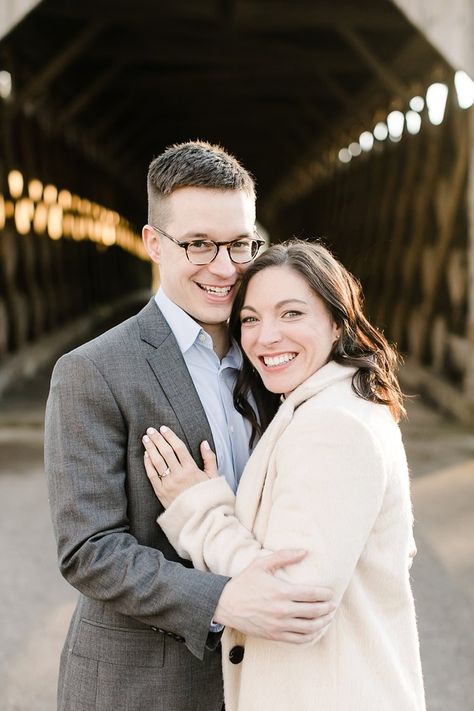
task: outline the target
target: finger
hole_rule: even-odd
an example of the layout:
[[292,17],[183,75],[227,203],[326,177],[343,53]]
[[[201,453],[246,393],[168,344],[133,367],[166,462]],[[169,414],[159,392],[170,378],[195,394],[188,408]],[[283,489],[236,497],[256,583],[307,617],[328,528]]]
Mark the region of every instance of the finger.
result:
[[307,551],[302,549],[298,550],[282,550],[275,552],[268,556],[265,556],[262,560],[264,569],[272,572],[284,566],[299,562],[307,555]]
[[168,465],[161,455],[157,448],[155,444],[147,434],[142,439],[143,443],[148,454],[152,464],[156,470],[159,475],[163,475]]
[[306,603],[298,602],[292,602],[289,611],[292,617],[302,619],[314,620],[322,618],[334,612],[337,608],[335,603],[331,601],[325,602]]
[[296,632],[285,632],[279,635],[274,637],[274,641],[279,641],[293,644],[298,645],[306,645],[313,644],[319,640],[322,635],[323,630],[318,630],[318,631],[305,634]]
[[160,433],[173,450],[179,462],[184,465],[193,459],[192,458],[187,447],[181,439],[169,428],[165,426],[160,426]]
[[159,453],[166,463],[166,466],[175,472],[181,467],[181,465],[173,449],[163,436],[153,428],[147,428],[147,434],[153,442]]
[[282,590],[282,594],[289,597],[293,602],[300,603],[309,603],[332,602],[334,597],[334,591],[329,588],[310,585],[284,583],[285,587]]
[[217,463],[216,455],[211,449],[209,444],[207,441],[203,441],[200,446],[201,455],[203,460],[204,468],[205,472],[209,478],[214,478],[218,476]]
[[335,613],[334,611],[316,620],[301,620],[295,619],[286,624],[285,627],[278,636],[282,638],[286,636],[291,637],[293,642],[302,644],[312,642],[320,635],[322,631],[326,630],[334,619]]
[[144,457],[144,462],[146,473],[156,495],[159,496],[163,489],[161,481],[158,475],[157,471],[151,462],[150,457],[146,451]]

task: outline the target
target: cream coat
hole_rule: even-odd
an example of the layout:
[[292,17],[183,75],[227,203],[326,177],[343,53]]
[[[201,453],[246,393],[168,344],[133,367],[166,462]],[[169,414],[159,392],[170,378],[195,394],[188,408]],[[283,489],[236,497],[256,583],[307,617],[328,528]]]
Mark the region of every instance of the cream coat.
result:
[[[407,564],[412,543],[412,521],[407,464],[400,433],[387,408],[364,400],[352,392],[351,381],[354,370],[330,362],[289,395],[258,444],[244,472],[235,497],[223,478],[210,480],[185,491],[158,520],[180,555],[191,558],[195,567],[230,576],[238,574],[257,557],[282,548],[305,548],[310,552],[302,562],[281,572],[287,580],[313,582],[334,589],[338,608],[334,621],[315,644],[303,647],[246,637],[227,628],[222,639],[226,711],[423,711],[425,707],[414,607]],[[237,644],[246,647],[243,661],[236,665],[229,662],[229,650]]]

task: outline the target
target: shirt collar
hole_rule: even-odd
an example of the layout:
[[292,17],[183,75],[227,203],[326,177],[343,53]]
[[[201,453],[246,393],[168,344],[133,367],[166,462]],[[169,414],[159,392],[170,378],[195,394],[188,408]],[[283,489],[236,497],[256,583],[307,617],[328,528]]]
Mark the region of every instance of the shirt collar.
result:
[[161,286],[155,296],[155,300],[163,315],[170,327],[183,354],[187,352],[195,342],[202,330],[201,326],[182,309],[168,298]]
[[234,339],[231,339],[231,345],[228,352],[222,361],[222,365],[233,368],[239,371],[243,366],[243,357],[242,352],[237,343]]
[[[199,339],[200,335],[205,333],[200,325],[188,314],[171,300],[165,293],[161,286],[155,296],[155,300],[163,315],[170,327],[183,354],[187,352],[191,347],[194,344],[212,349],[212,338],[207,334],[206,342],[201,343]],[[230,348],[226,355],[222,361],[222,365],[240,370],[243,364],[243,358],[242,353],[235,340],[232,339]]]

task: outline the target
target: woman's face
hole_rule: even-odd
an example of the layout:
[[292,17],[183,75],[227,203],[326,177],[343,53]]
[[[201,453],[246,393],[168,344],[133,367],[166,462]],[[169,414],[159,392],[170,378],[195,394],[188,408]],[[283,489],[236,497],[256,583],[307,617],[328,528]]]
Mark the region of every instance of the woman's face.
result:
[[241,313],[241,344],[248,358],[261,377],[266,388],[273,393],[289,393],[327,363],[331,349],[340,332],[323,300],[312,291],[303,278],[294,270],[288,267],[270,267],[259,272],[250,280]]

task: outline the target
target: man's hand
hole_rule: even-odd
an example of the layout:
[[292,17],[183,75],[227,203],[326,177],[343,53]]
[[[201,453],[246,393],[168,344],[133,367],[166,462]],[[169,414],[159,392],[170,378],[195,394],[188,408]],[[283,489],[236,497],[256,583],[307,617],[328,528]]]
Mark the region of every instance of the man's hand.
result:
[[306,551],[279,551],[255,561],[240,574],[230,580],[224,588],[213,617],[214,621],[233,628],[249,636],[254,636],[276,641],[305,644],[315,641],[334,616],[336,607],[332,601],[333,593],[330,589],[301,584],[293,584],[280,580],[272,574],[279,568],[299,562],[306,555]]

